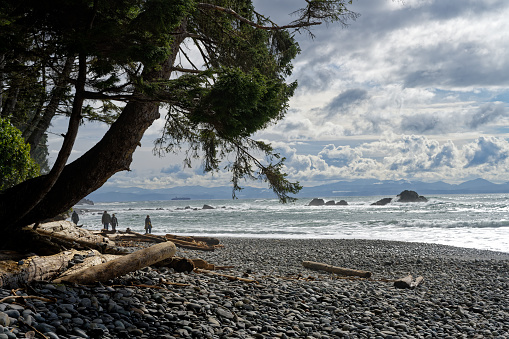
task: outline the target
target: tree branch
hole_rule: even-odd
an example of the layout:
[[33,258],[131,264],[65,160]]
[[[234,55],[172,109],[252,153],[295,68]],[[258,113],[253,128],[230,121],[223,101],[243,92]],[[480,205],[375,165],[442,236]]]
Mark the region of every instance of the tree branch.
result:
[[203,73],[203,71],[196,69],[190,69],[178,67],[172,67],[171,69],[172,71],[176,71],[184,73],[192,73],[199,74]]
[[219,11],[230,15],[234,17],[240,21],[252,26],[258,29],[267,30],[279,30],[293,28],[299,28],[312,26],[321,24],[322,23],[317,21],[315,22],[299,22],[291,25],[279,26],[275,24],[272,26],[264,26],[256,23],[240,15],[231,9],[222,7],[216,5],[205,3],[199,3],[198,6],[203,9]]

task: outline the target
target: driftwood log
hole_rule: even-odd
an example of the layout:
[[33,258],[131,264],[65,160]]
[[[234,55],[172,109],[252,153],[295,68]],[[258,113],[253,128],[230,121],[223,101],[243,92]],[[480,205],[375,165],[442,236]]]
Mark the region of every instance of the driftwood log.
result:
[[412,275],[409,275],[394,281],[394,286],[397,288],[414,288],[418,286],[423,280],[423,276],[418,276],[415,280],[414,282],[413,279]]
[[76,254],[84,254],[84,252],[73,250],[64,251],[54,255],[41,257],[37,256],[32,256],[18,261],[8,260],[4,260],[0,261],[0,287],[5,288],[15,288],[32,281],[46,281],[54,279],[56,277],[62,272],[67,269],[69,262],[73,259]]
[[202,273],[207,274],[219,276],[227,278],[228,280],[235,281],[239,281],[253,283],[258,283],[258,281],[251,279],[244,278],[230,275],[219,273],[212,271],[196,268],[195,267],[194,272],[198,273]]
[[164,242],[152,246],[117,258],[102,264],[91,267],[83,271],[77,272],[73,274],[64,276],[53,281],[56,283],[67,282],[81,284],[90,284],[96,282],[103,282],[153,264],[162,260],[172,257],[176,252],[176,246],[171,242]]
[[168,234],[164,237],[169,241],[173,242],[179,247],[189,249],[207,251],[214,251],[217,245],[209,245],[209,243],[208,242],[200,241],[195,240],[193,237],[182,237],[174,235]]
[[[180,236],[169,234],[162,236],[150,234],[143,234],[131,231],[126,234],[122,235],[123,234],[111,236],[116,241],[135,241],[154,242],[158,243],[162,242],[169,241],[173,242],[177,247],[181,248],[197,250],[208,251],[214,251],[217,246],[219,246],[219,240],[215,238],[205,237],[192,237]],[[108,236],[108,233],[102,233],[106,236]]]
[[66,235],[48,231],[41,229],[37,229],[36,232],[43,236],[49,237],[52,241],[69,248],[80,249],[94,249],[102,253],[115,254],[120,254],[118,255],[129,253],[123,249],[118,248],[114,246],[110,243],[104,241],[100,242],[94,242],[77,238],[66,236]]
[[368,271],[357,270],[353,269],[338,267],[322,263],[315,262],[309,261],[303,261],[303,266],[310,269],[324,271],[341,275],[348,276],[358,276],[364,278],[370,278],[372,274]]

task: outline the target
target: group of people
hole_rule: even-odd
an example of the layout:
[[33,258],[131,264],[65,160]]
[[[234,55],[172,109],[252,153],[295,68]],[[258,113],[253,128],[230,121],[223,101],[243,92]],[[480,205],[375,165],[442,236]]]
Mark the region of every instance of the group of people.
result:
[[[109,229],[110,224],[112,228],[112,232],[116,232],[116,229],[118,225],[118,220],[115,215],[116,214],[109,215],[107,211],[104,211],[102,215],[102,223],[104,227],[104,228],[107,232]],[[147,215],[145,219],[145,234],[149,234],[152,233],[152,225],[151,220],[149,215]],[[71,218],[72,221],[77,225],[79,221],[79,217],[76,211],[73,211]]]
[[[104,230],[109,230],[110,223],[112,227],[112,231],[116,232],[116,228],[118,225],[118,221],[114,213],[110,218],[110,215],[105,210],[102,216],[102,223],[104,226]],[[153,233],[152,232],[152,225],[151,220],[149,214],[145,219],[145,234]]]
[[105,230],[109,230],[109,225],[111,224],[113,233],[114,232],[116,232],[116,228],[118,225],[118,221],[114,213],[110,216],[105,210],[102,216],[102,223],[104,227]]

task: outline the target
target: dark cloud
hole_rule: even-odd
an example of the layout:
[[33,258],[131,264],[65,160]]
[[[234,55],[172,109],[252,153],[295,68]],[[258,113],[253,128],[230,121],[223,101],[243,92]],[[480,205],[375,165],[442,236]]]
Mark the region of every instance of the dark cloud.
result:
[[468,126],[474,129],[486,124],[494,121],[502,117],[507,116],[507,110],[503,104],[493,104],[489,103],[491,104],[486,104],[481,106],[477,112],[473,115],[471,120]]
[[326,118],[329,118],[339,113],[340,114],[348,113],[351,107],[356,106],[368,99],[368,92],[364,89],[357,88],[355,89],[350,89],[343,92],[338,95],[329,102],[325,108]]
[[412,60],[412,66],[405,65],[406,69],[401,69],[404,84],[406,88],[431,87],[447,88],[450,87],[478,87],[500,85],[509,85],[509,78],[505,75],[509,73],[509,60],[502,60],[496,64],[493,61],[492,57],[486,55],[486,51],[491,49],[491,46],[486,46],[481,42],[461,42],[459,43],[440,43],[434,46],[428,46],[407,51],[406,59]]
[[440,124],[440,120],[437,114],[421,113],[422,114],[417,114],[403,117],[400,126],[400,130],[404,132],[415,133],[429,133],[433,132],[435,133],[443,128]]
[[324,69],[315,69],[314,67],[311,71],[305,72],[301,72],[298,76],[298,93],[304,93],[310,91],[319,92],[325,90],[330,87],[330,84],[333,83],[336,79],[334,75],[330,70]]

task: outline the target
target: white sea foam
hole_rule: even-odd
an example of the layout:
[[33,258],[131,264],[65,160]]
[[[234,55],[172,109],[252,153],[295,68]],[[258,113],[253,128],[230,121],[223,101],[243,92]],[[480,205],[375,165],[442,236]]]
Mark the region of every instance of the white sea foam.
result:
[[[145,215],[150,215],[154,227],[153,232],[157,234],[166,234],[249,237],[294,238],[332,238],[398,240],[416,242],[424,242],[509,252],[509,194],[490,194],[488,195],[443,195],[431,196],[428,203],[394,203],[384,206],[370,206],[381,197],[326,197],[326,200],[348,200],[349,206],[306,206],[311,199],[302,199],[293,204],[279,204],[277,199],[160,201],[109,203],[97,203],[93,206],[79,206],[91,208],[95,212],[88,212],[80,216],[80,224],[89,229],[101,229],[101,212],[106,210],[110,213],[115,213],[119,221],[119,229],[124,230],[128,227],[137,232],[143,232]],[[215,207],[210,210],[201,208],[206,204]]]

